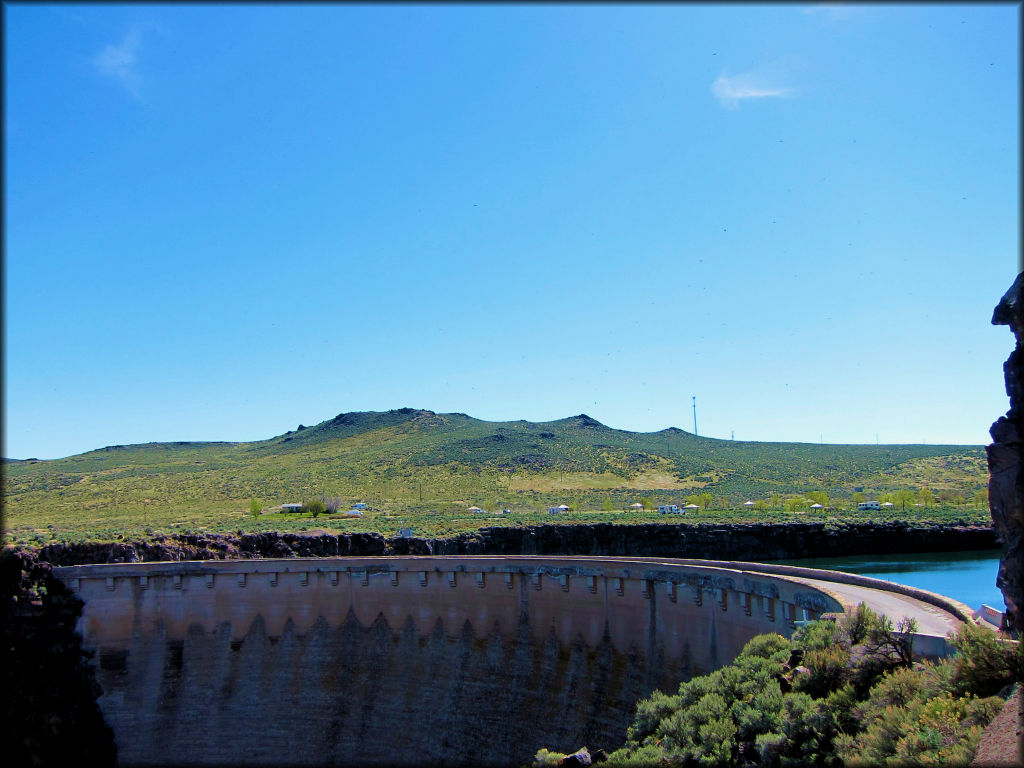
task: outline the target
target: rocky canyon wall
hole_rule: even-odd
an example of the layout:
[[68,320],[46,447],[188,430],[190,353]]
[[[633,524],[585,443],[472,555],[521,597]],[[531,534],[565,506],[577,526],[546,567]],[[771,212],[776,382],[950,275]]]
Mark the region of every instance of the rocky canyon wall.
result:
[[1004,365],[1005,388],[1010,402],[1009,411],[992,425],[990,432],[993,442],[987,449],[990,474],[989,495],[991,512],[996,534],[1002,545],[1001,561],[996,583],[1005,596],[1007,625],[1019,632],[1024,632],[1024,519],[1024,476],[1021,465],[1022,436],[1024,432],[1024,306],[1021,294],[1024,289],[1023,271],[996,307],[992,320],[993,325],[1008,325],[1014,335],[1015,346]]

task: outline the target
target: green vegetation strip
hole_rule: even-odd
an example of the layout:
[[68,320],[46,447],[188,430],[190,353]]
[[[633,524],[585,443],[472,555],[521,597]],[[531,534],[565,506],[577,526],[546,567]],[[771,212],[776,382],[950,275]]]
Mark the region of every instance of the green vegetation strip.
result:
[[[951,639],[957,655],[941,662],[915,661],[907,631],[914,631],[910,622],[893,622],[862,605],[840,621],[817,621],[800,628],[790,641],[772,633],[753,638],[731,665],[681,684],[673,696],[658,692],[640,702],[624,746],[609,755],[608,768],[640,766],[756,766],[767,768],[794,766],[865,768],[872,766],[968,766],[986,726],[1002,709],[1015,681],[1024,678],[1022,644],[1000,641],[993,631],[968,623]],[[556,765],[565,755],[545,748],[536,753],[534,767]]]

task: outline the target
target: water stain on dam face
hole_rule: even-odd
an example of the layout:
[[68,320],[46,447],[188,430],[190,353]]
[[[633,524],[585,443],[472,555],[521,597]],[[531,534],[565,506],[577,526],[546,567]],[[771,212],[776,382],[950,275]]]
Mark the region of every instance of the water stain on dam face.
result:
[[834,598],[787,579],[729,569],[579,558],[400,558],[164,563],[68,567],[58,574],[86,601],[79,627],[87,648],[96,650],[96,676],[104,692],[98,703],[114,732],[122,764],[430,764],[527,764],[538,748],[612,747],[622,743],[638,699],[657,688],[672,692],[681,681],[730,660],[751,636],[766,631],[791,632],[796,618],[842,608]]

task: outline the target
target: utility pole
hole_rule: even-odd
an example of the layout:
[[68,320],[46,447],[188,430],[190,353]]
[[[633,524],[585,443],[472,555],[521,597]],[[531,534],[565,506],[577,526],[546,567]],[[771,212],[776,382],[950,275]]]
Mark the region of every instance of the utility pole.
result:
[[692,396],[693,404],[694,431],[695,436],[698,434],[697,427],[696,406],[695,403],[695,396]]

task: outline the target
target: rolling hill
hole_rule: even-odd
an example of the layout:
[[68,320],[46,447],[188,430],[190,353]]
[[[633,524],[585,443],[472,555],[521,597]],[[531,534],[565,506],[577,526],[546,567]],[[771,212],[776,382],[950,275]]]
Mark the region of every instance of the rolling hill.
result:
[[350,501],[362,499],[389,515],[443,512],[473,504],[536,512],[557,499],[581,509],[619,508],[640,496],[677,501],[700,491],[740,501],[822,490],[834,498],[847,497],[859,486],[869,493],[896,489],[954,491],[969,498],[988,482],[982,446],[928,445],[830,445],[731,441],[700,437],[675,428],[646,434],[610,428],[584,414],[549,422],[487,422],[462,414],[404,408],[385,412],[345,412],[320,423],[257,442],[183,442],[112,446],[56,460],[4,460],[3,496],[6,526],[14,531],[111,531],[133,526],[202,525],[218,520],[236,520],[253,497],[268,506],[328,496]]

